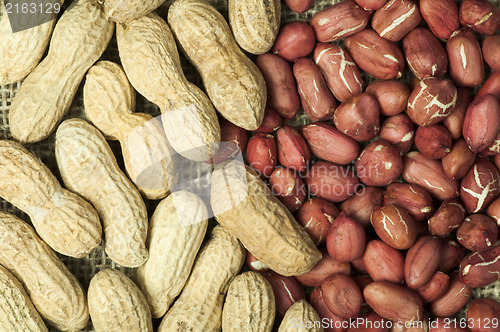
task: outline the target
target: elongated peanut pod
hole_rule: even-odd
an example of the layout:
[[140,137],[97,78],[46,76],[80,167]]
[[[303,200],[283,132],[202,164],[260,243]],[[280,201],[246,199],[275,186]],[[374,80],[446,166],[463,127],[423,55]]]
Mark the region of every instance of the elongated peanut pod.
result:
[[143,113],[134,113],[135,105],[135,91],[130,84],[121,66],[110,61],[102,61],[91,67],[86,76],[86,82],[84,88],[84,104],[86,117],[91,122],[106,136],[120,141],[126,171],[131,179],[141,192],[150,199],[159,199],[165,197],[177,179],[177,174],[174,169],[172,149],[167,139],[160,121],[149,114]]
[[0,197],[11,203],[21,210],[28,214],[39,236],[54,250],[65,255],[78,258],[82,257],[90,253],[100,244],[102,230],[98,215],[92,206],[82,198],[71,192],[62,188],[58,181],[46,166],[35,156],[20,144],[13,141],[5,140],[0,142]]
[[148,258],[148,252],[145,245],[148,223],[146,207],[138,190],[119,168],[116,160],[108,144],[100,132],[94,127],[82,119],[70,119],[62,123],[59,127],[56,134],[55,150],[58,167],[65,185],[73,191],[78,193],[94,205],[103,223],[106,244],[105,249],[110,258],[119,264],[128,267],[137,267],[143,264]]
[[77,280],[44,241],[39,238],[31,227],[20,219],[10,214],[0,212],[0,263],[5,267],[22,283],[35,307],[43,318],[58,329],[65,331],[78,331],[86,326],[89,316],[86,299],[82,288]]
[[166,1],[164,0],[104,0],[104,9],[106,16],[109,20],[124,23],[128,22],[141,17],[148,14],[157,8]]
[[94,62],[98,60],[106,48],[113,34],[114,24],[106,20],[101,6],[96,0],[80,0],[73,3],[62,16],[55,26],[47,57],[28,75],[14,99],[9,114],[10,129],[14,138],[24,143],[33,143],[44,139],[54,130],[68,110],[76,94],[78,87],[86,72]]
[[117,36],[120,58],[128,78],[135,89],[149,100],[159,106],[163,114],[162,118],[164,127],[167,137],[175,151],[187,158],[198,161],[208,161],[218,149],[218,143],[220,139],[220,129],[215,109],[206,95],[197,87],[186,79],[183,73],[174,37],[168,25],[157,14],[150,14],[122,26],[117,26]]

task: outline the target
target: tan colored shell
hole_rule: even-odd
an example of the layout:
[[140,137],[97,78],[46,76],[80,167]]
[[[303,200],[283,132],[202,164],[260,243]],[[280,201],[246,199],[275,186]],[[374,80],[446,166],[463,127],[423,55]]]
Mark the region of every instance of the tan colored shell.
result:
[[148,332],[153,332],[152,319],[147,300],[138,287],[123,273],[117,270],[111,269],[105,269],[94,275],[90,282],[88,292],[88,302],[91,319],[94,327],[97,332],[123,332],[127,331]]
[[32,143],[45,139],[56,127],[70,107],[79,85],[88,69],[102,54],[106,48],[113,34],[114,24],[106,20],[101,5],[95,0],[80,0],[73,3],[65,12],[55,26],[48,53],[42,62],[29,74],[16,95],[11,106],[9,115],[10,129],[14,138],[24,143]]
[[281,0],[229,0],[228,4],[229,20],[234,36],[239,46],[248,52],[259,55],[265,53],[270,50],[273,45],[279,30],[281,18]]
[[184,331],[220,331],[222,316],[223,302],[230,283],[242,267],[246,255],[245,251],[237,239],[229,234],[222,226],[217,226],[213,229],[211,238],[201,249],[190,276],[180,296],[164,317],[157,332]]
[[177,0],[171,6],[168,13],[168,22],[187,56],[200,73],[209,96],[217,110],[228,120],[238,126],[250,130],[255,130],[262,124],[267,97],[266,84],[262,75],[256,66],[241,50],[237,44],[227,23],[223,17],[213,6],[202,0]]
[[212,175],[211,184],[211,204],[217,221],[228,229],[234,236],[238,237],[247,250],[251,252],[258,260],[279,274],[286,276],[301,275],[312,269],[321,258],[321,254],[303,227],[299,225],[287,208],[277,199],[266,185],[253,170],[239,162],[233,161],[219,164]]
[[272,331],[275,315],[275,300],[271,284],[260,274],[252,271],[248,271],[237,276],[230,285],[223,309],[222,318],[222,331],[259,332]]
[[61,187],[58,181],[46,166],[35,156],[20,144],[14,141],[2,140],[0,144],[0,197],[11,203],[21,210],[28,214],[39,236],[54,250],[65,255],[78,258],[85,256],[94,250],[101,242],[102,230],[98,214],[90,204],[77,195]]
[[279,327],[278,332],[323,332],[322,321],[320,317],[313,307],[305,300],[300,300],[292,305],[287,311]]
[[[29,28],[24,30],[13,33],[7,13],[3,12],[5,8],[4,4],[4,0],[0,0],[0,60],[0,85],[5,85],[20,81],[28,75],[38,64],[46,50],[56,21],[57,14],[53,13],[50,17],[53,17],[50,21],[46,20],[48,13],[33,18],[33,14],[30,14]],[[47,0],[37,1],[41,6],[45,6],[49,3],[53,3],[53,1]],[[38,21],[45,21],[45,23],[33,26],[33,20]]]
[[52,325],[63,331],[77,331],[86,326],[89,316],[86,298],[82,288],[76,279],[45,242],[41,240],[30,226],[20,219],[10,214],[0,212],[0,263],[12,273],[23,285],[40,315]]
[[128,78],[135,89],[149,100],[161,108],[163,124],[168,139],[175,151],[187,158],[198,161],[208,161],[218,149],[218,144],[220,140],[220,129],[215,109],[207,96],[197,87],[186,79],[182,70],[174,37],[167,23],[157,15],[152,13],[126,24],[117,26],[117,39],[120,58]]
[[176,296],[181,292],[188,278],[195,259],[206,233],[208,222],[208,213],[204,202],[195,194],[185,191],[179,191],[171,194],[158,205],[150,221],[147,243],[150,255],[147,262],[137,269],[137,282],[150,304],[153,317],[158,318],[164,315]]
[[148,254],[145,244],[147,233],[148,223],[146,207],[138,190],[119,168],[116,159],[102,134],[94,127],[82,119],[71,119],[63,122],[59,127],[56,133],[55,150],[58,167],[62,178],[66,186],[71,190],[78,193],[94,205],[103,223],[106,253],[118,264],[128,267],[137,267],[141,265],[147,260]]
[[157,8],[167,0],[104,0],[104,10],[107,18],[112,21],[123,23],[129,22],[135,19],[139,18],[148,14]]
[[84,86],[84,98],[85,114],[88,120],[94,124],[106,137],[119,140],[121,145],[125,168],[129,176],[143,194],[150,199],[160,199],[166,196],[170,190],[170,186],[176,182],[177,174],[174,169],[173,152],[167,139],[160,121],[149,114],[143,113],[134,113],[135,105],[135,91],[130,84],[122,68],[118,64],[107,61],[101,61],[91,67],[86,76],[86,82]]
[[21,283],[7,270],[2,266],[0,266],[0,329],[4,332],[44,332],[48,330],[39,314],[34,307],[29,297]]

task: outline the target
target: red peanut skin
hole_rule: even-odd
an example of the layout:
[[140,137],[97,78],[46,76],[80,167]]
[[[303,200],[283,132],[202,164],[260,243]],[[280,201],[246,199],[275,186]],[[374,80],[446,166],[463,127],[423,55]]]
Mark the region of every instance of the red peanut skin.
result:
[[252,270],[256,272],[260,272],[269,271],[269,268],[264,264],[257,259],[254,255],[249,252],[247,252],[247,254],[245,262],[248,267]]
[[344,38],[355,33],[363,30],[367,25],[371,11],[366,11],[362,8],[353,0],[346,0],[316,13],[312,18],[310,23],[315,32],[317,40],[320,42],[329,42]]
[[453,0],[442,0],[438,1],[430,0],[420,0],[420,9],[422,16],[429,26],[431,30],[437,38],[444,40],[448,40],[452,33],[460,27],[459,17],[459,13],[457,5]]
[[491,203],[488,207],[487,212],[487,214],[491,217],[496,221],[498,226],[500,227],[500,198],[497,198],[496,200]]
[[488,36],[483,42],[482,47],[483,56],[486,63],[491,67],[493,71],[500,72],[500,35],[499,34],[495,35]]
[[499,153],[500,153],[500,131],[498,131],[492,143],[485,149],[483,150],[478,154],[482,157],[488,157],[493,156]]
[[233,124],[227,120],[223,118],[219,120],[221,131],[221,142],[224,143],[218,151],[213,157],[210,163],[216,164],[220,163],[224,161],[231,160],[237,157],[237,155],[242,154],[246,147],[248,139],[246,130]]
[[337,99],[342,102],[362,92],[363,87],[363,83],[360,71],[349,53],[343,48],[334,44],[318,43],[314,51],[314,58],[315,62],[321,69],[324,75],[329,88]]
[[366,228],[371,227],[370,218],[371,214],[374,209],[378,206],[383,205],[383,199],[384,191],[378,188],[372,187],[364,187],[357,192],[350,198],[344,201],[340,205],[340,209],[346,213],[347,215],[352,217],[356,220]]
[[[462,25],[471,29],[481,34],[492,35],[500,29],[500,10],[493,4],[484,0],[463,0],[459,8],[460,21]],[[486,19],[487,15],[491,15]]]
[[479,158],[464,177],[461,182],[460,197],[468,213],[476,213],[484,209],[497,197],[500,192],[500,173],[493,163],[483,158]]
[[[376,313],[372,311],[360,315],[357,320],[356,327],[349,328],[347,332],[388,332],[391,330],[387,327],[387,322],[381,317]],[[358,319],[359,319],[360,324],[358,324]]]
[[322,122],[315,122],[302,127],[301,132],[308,144],[312,152],[316,157],[335,163],[344,165],[353,162],[359,156],[359,147],[356,141],[343,133],[333,126]]
[[475,98],[478,98],[483,96],[487,94],[490,94],[494,96],[500,104],[500,72],[493,72],[489,77],[479,89],[476,94]]
[[267,100],[267,106],[274,110],[285,120],[291,119],[299,112],[300,102],[294,77],[289,63],[281,57],[267,53],[258,56],[256,62],[257,66],[262,73],[266,82],[268,99]]
[[430,308],[433,315],[440,317],[447,317],[453,315],[463,308],[470,298],[473,289],[463,284],[460,280],[458,276],[458,272],[456,271],[450,274],[450,280],[448,288],[444,295],[437,300],[431,303]]
[[368,11],[372,10],[376,10],[382,7],[388,1],[386,0],[355,0],[357,4],[361,6],[364,9]]
[[365,298],[370,307],[378,314],[382,317],[389,320],[405,322],[410,321],[417,321],[423,319],[423,304],[421,299],[417,294],[406,288],[386,281],[376,281],[366,286],[363,292]]
[[463,138],[459,138],[454,144],[451,150],[447,155],[442,158],[442,163],[445,174],[449,177],[453,179],[460,179],[464,177],[467,173],[470,168],[474,163],[476,156],[469,148],[466,142]]
[[293,11],[300,14],[310,9],[310,8],[314,2],[314,0],[285,0],[286,5]]
[[301,172],[306,171],[310,158],[310,149],[302,136],[296,128],[286,125],[279,129],[276,133],[277,144],[278,160],[282,166]]
[[321,287],[325,303],[332,313],[344,319],[353,318],[357,316],[360,312],[363,301],[362,293],[359,287],[353,279],[345,274],[338,273],[326,278]]
[[381,115],[390,116],[398,114],[405,110],[407,105],[408,99],[410,95],[410,89],[407,85],[399,81],[375,81],[369,84],[366,89],[365,92],[373,96],[379,104]]
[[371,215],[371,222],[376,232],[380,239],[390,246],[396,249],[403,250],[410,248],[415,242],[417,235],[414,221],[410,215],[405,210],[394,205],[388,205],[376,208]]
[[296,216],[297,221],[302,225],[315,243],[317,246],[325,243],[328,231],[335,219],[339,215],[339,210],[332,203],[317,197],[310,199],[301,206]]
[[355,166],[358,177],[363,184],[370,186],[385,186],[391,183],[399,177],[402,171],[403,165],[402,159],[398,150],[389,143],[383,140],[379,140],[371,143],[365,147],[356,161]]
[[389,80],[401,77],[405,66],[405,60],[401,51],[395,43],[380,37],[374,30],[366,29],[346,38],[344,44],[358,66],[364,71],[378,79],[385,80]]
[[497,323],[496,329],[491,325],[495,318],[498,324],[500,321],[500,302],[492,298],[480,298],[474,300],[471,302],[467,311],[467,320],[475,323],[469,328],[474,332],[499,332],[500,328]]
[[457,268],[458,268],[460,262],[464,257],[466,252],[465,248],[460,245],[456,242],[452,240],[448,239],[442,239],[442,253],[438,270],[445,273],[447,273]]
[[469,332],[470,330],[466,328],[460,328],[458,323],[456,327],[455,324],[452,324],[449,317],[447,318],[438,317],[438,318],[433,320],[430,325],[429,332]]
[[471,151],[477,154],[491,145],[496,137],[500,123],[500,105],[493,95],[488,94],[475,99],[468,108],[465,117],[463,127],[463,135]]
[[462,88],[458,87],[457,90],[457,99],[455,107],[447,117],[443,121],[443,123],[450,133],[454,140],[461,138],[463,125],[464,120],[466,112],[469,106],[472,101],[472,97],[469,88]]
[[414,127],[412,122],[410,118],[405,114],[399,114],[390,117],[386,119],[382,125],[380,132],[380,138],[392,144],[400,153],[401,156],[407,153],[414,140]]
[[417,184],[428,190],[430,194],[439,199],[442,200],[452,199],[458,196],[459,193],[458,182],[446,176],[443,169],[442,164],[438,161],[427,158],[418,152],[409,152],[403,159],[403,170],[402,174],[405,180],[410,183]]
[[362,225],[352,218],[347,216],[345,212],[341,212],[337,217],[328,232],[326,244],[329,255],[335,260],[342,262],[349,262],[361,258],[365,249],[366,236],[365,231]]
[[451,232],[459,227],[462,223],[465,217],[466,209],[456,200],[448,200],[444,201],[436,212],[428,221],[428,225],[430,234],[438,237],[443,238],[447,237]]
[[333,119],[334,112],[337,106],[337,102],[326,84],[324,77],[317,65],[311,60],[306,58],[296,59],[293,68],[293,72],[295,77],[302,106],[307,116],[313,121],[320,121]]
[[306,182],[308,186],[310,194],[334,202],[340,202],[345,200],[354,194],[359,183],[359,181],[353,172],[342,166],[333,163],[320,161],[312,165],[307,175]]
[[[362,256],[361,258],[350,262],[351,267],[356,271],[359,273],[366,274],[368,274],[368,272],[365,265]],[[357,281],[358,285],[362,288],[360,284],[356,278],[357,276],[352,277]],[[372,281],[373,281],[368,275],[367,277]]]
[[425,156],[432,159],[440,159],[447,155],[451,150],[452,143],[452,139],[451,135],[445,127],[439,124],[435,125],[427,126],[419,126],[416,131],[415,138],[415,143],[418,150]]
[[369,141],[375,137],[380,131],[379,116],[379,105],[375,98],[369,94],[361,93],[341,103],[336,110],[334,116],[334,123],[337,129],[359,142],[364,142]]
[[464,257],[460,263],[460,281],[469,287],[473,288],[477,288],[486,286],[493,282],[497,281],[500,271],[500,244],[497,244],[489,249],[480,253],[478,252],[472,253]]
[[[320,287],[316,287],[312,292],[310,296],[309,302],[317,312],[319,316],[323,319],[327,319],[329,323],[324,330],[326,332],[343,332],[348,329],[342,327],[345,321],[344,319],[334,315],[326,305],[323,298],[323,292]],[[338,326],[338,328],[335,327]]]
[[489,249],[493,245],[495,244],[498,238],[498,228],[494,219],[488,216],[480,214],[474,214],[467,217],[458,229],[457,232],[457,239],[459,243],[467,249],[476,252],[481,252]]
[[449,73],[452,80],[457,86],[470,87],[476,87],[482,84],[485,78],[483,59],[480,45],[471,30],[466,28],[462,28],[454,32],[449,39],[446,46],[449,60]]
[[261,125],[258,129],[255,130],[255,132],[268,133],[270,134],[273,133],[280,128],[283,123],[283,120],[279,114],[270,108],[266,108],[264,117],[263,121]]
[[286,60],[291,61],[309,55],[313,50],[315,46],[315,35],[313,30],[309,24],[302,22],[291,22],[293,23],[286,24],[282,26],[277,36],[274,44],[271,50],[272,53],[280,56]]
[[351,272],[351,268],[349,262],[341,262],[334,259],[329,255],[326,249],[321,249],[322,259],[308,272],[302,275],[296,276],[296,279],[303,285],[307,287],[316,287],[321,286],[325,279],[330,276],[337,273],[342,273],[349,276]]
[[367,243],[365,251],[363,255],[363,259],[367,272],[374,281],[380,281],[384,280],[398,284],[401,284],[404,279],[404,258],[400,251],[396,250],[380,240],[372,240]]
[[432,32],[425,28],[416,28],[406,35],[403,40],[403,48],[406,59],[410,69],[414,75],[421,79],[428,77],[434,77],[439,78],[443,76],[447,70],[448,60],[446,52],[438,39],[434,35]]
[[276,142],[274,136],[270,134],[258,133],[251,137],[247,144],[246,155],[249,165],[259,174],[261,178],[269,178],[277,164],[276,151]]
[[269,183],[274,194],[280,199],[290,212],[294,213],[298,211],[306,199],[306,187],[301,177],[295,172],[287,168],[277,168],[270,176]]
[[440,262],[440,256],[441,242],[438,238],[430,236],[425,236],[418,239],[412,247],[408,250],[405,261],[405,266],[404,271],[406,284],[411,288],[417,289],[425,285],[432,277],[437,270]]
[[403,208],[409,213],[416,222],[422,221],[428,218],[433,214],[434,210],[432,198],[427,190],[420,186],[415,184],[399,183],[392,183],[387,188],[387,190],[384,196],[384,205],[395,205]]
[[[418,26],[422,18],[421,17],[419,9],[415,1],[411,0],[389,0],[386,4],[375,12],[372,19],[372,28],[382,37],[394,42],[400,41],[406,34]],[[393,24],[396,20],[399,24]]]
[[448,288],[450,279],[448,275],[438,270],[433,276],[427,284],[417,289],[418,293],[424,302],[430,303],[435,301],[442,297]]
[[287,310],[296,302],[300,300],[305,299],[305,296],[301,286],[297,280],[293,277],[286,277],[278,274],[272,271],[264,272],[262,274],[267,280],[271,284],[273,291],[276,303],[276,312],[279,317],[283,317]]

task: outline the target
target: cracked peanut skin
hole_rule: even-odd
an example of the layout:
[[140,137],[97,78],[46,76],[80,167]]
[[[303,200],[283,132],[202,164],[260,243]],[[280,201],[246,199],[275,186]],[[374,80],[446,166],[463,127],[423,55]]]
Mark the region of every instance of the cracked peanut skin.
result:
[[98,60],[106,48],[113,34],[114,24],[106,20],[101,6],[94,0],[81,0],[67,9],[55,26],[50,44],[48,54],[44,59],[27,77],[13,100],[9,115],[10,130],[15,139],[24,143],[33,143],[43,140],[52,133],[68,110],[76,94],[78,87],[86,72],[94,62]]
[[41,240],[29,225],[15,216],[7,213],[0,212],[0,253],[0,264],[9,270],[23,285],[33,304],[43,318],[53,326],[64,331],[78,331],[86,326],[89,316],[86,298],[82,288],[78,281],[45,242]]
[[21,210],[28,214],[39,236],[54,250],[62,254],[76,258],[80,258],[88,254],[98,247],[101,241],[102,228],[96,211],[89,203],[77,195],[63,188],[56,178],[44,164],[38,158],[17,142],[2,139],[0,143],[0,196]]
[[123,266],[130,267],[137,267],[143,264],[148,258],[148,251],[145,245],[148,227],[148,219],[145,204],[138,190],[120,169],[114,155],[102,134],[94,127],[82,119],[71,119],[63,122],[59,127],[56,133],[55,150],[58,167],[65,185],[71,190],[79,194],[94,205],[103,223],[105,242],[105,250],[112,260]]
[[217,221],[226,228],[235,236],[239,238],[242,243],[257,259],[276,272],[285,276],[291,276],[303,274],[311,270],[321,258],[321,254],[303,227],[299,225],[287,208],[274,195],[256,173],[247,166],[237,162],[227,162],[217,166],[212,176],[211,203]]
[[108,20],[120,23],[126,23],[131,21],[142,17],[150,13],[157,8],[163,4],[167,0],[104,0],[104,10],[106,17]]
[[93,325],[96,331],[109,332],[135,331],[148,332],[153,332],[152,318],[148,303],[145,297],[141,292],[137,285],[123,273],[117,270],[111,269],[106,269],[97,273],[90,281],[88,292],[88,301],[90,314]]
[[200,251],[190,276],[180,296],[164,317],[157,332],[184,331],[198,331],[203,332],[220,331],[222,322],[223,301],[231,281],[237,274],[243,265],[246,254],[238,239],[234,237],[222,226],[216,226],[212,232],[212,237]]
[[171,194],[158,205],[150,221],[147,245],[150,254],[146,263],[137,269],[136,276],[137,283],[146,297],[150,306],[153,317],[160,318],[165,314],[177,295],[181,292],[189,276],[197,254],[202,244],[208,226],[208,213],[205,204],[197,195],[183,190]]
[[255,130],[260,126],[263,120],[265,107],[267,99],[267,92],[265,80],[256,66],[241,50],[237,44],[227,23],[223,17],[213,6],[202,0],[176,0],[170,8],[168,15],[168,22],[185,54],[201,75],[207,92],[216,109],[220,112],[222,116],[234,124],[247,130]]
[[[321,323],[321,318],[313,307],[305,300],[300,300],[292,305],[287,311],[284,317],[282,322],[279,327],[278,332],[290,332],[294,331],[305,332],[323,332],[324,330]],[[318,324],[320,325],[318,328]]]
[[0,296],[0,310],[2,318],[0,321],[0,325],[3,332],[49,332],[45,324],[39,314],[34,307],[32,302],[21,283],[6,269],[2,266],[0,266],[0,287],[1,291]]
[[174,150],[188,159],[199,161],[205,161],[210,159],[218,149],[218,145],[221,139],[220,128],[216,112],[211,102],[204,92],[186,79],[182,70],[179,55],[173,34],[165,21],[156,14],[152,13],[124,25],[117,25],[117,39],[120,58],[128,78],[133,87],[147,99],[155,104],[161,109],[163,126],[168,139]]

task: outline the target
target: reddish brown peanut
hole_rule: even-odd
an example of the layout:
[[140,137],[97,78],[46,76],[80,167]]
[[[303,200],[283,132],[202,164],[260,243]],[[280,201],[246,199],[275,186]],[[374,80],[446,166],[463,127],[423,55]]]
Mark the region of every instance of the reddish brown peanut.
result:
[[246,155],[249,165],[258,173],[261,178],[269,178],[277,165],[276,148],[276,144],[274,136],[270,134],[258,133],[250,138],[246,150]]
[[401,77],[404,70],[405,64],[404,56],[396,44],[379,36],[374,30],[366,29],[345,39],[344,44],[358,66],[364,71],[378,79],[384,80],[388,80]]
[[316,63],[321,69],[326,79],[327,85],[338,100],[343,101],[348,100],[349,98],[362,92],[363,84],[360,72],[349,53],[339,46],[332,44],[318,43],[314,52],[314,59]]
[[311,198],[301,206],[296,216],[297,221],[301,224],[314,242],[319,245],[325,242],[328,231],[334,220],[339,215],[339,210],[331,203],[325,200],[318,198]]
[[464,247],[460,245],[455,241],[447,239],[443,239],[442,242],[441,257],[439,266],[438,270],[447,273],[455,269],[459,266],[460,261],[464,258],[466,251]]
[[252,270],[257,272],[261,272],[268,271],[269,269],[266,265],[259,261],[254,255],[249,252],[247,252],[247,256],[245,262],[248,267]]
[[345,200],[351,196],[356,192],[356,188],[359,184],[359,180],[353,172],[347,168],[333,163],[320,161],[312,165],[307,174],[306,183],[309,189],[310,194],[334,202],[340,202]]
[[349,262],[361,258],[365,249],[366,237],[364,227],[354,219],[346,215],[345,212],[341,212],[337,217],[328,232],[326,244],[329,255],[335,260],[343,262]]
[[370,226],[370,217],[372,212],[374,208],[383,204],[383,197],[384,193],[381,189],[373,187],[364,187],[357,192],[350,198],[344,201],[340,205],[340,210],[346,212],[347,215],[352,217],[359,222],[366,228]]
[[427,126],[419,126],[416,131],[415,136],[415,144],[418,150],[425,156],[432,159],[440,159],[447,155],[451,151],[452,139],[451,135],[445,127],[439,124],[435,125]]
[[467,310],[467,317],[468,321],[472,323],[470,327],[471,331],[476,332],[499,332],[500,330],[499,324],[500,320],[500,303],[498,300],[491,298],[479,298],[471,302]]
[[281,117],[277,112],[270,108],[266,108],[264,118],[261,126],[255,130],[255,132],[270,133],[272,133],[279,129],[283,123],[283,119]]
[[375,281],[367,286],[364,290],[363,294],[367,302],[372,309],[383,318],[395,321],[405,322],[422,320],[424,311],[421,298],[416,294],[407,288],[385,281]]
[[410,288],[416,289],[425,285],[432,277],[437,270],[440,262],[440,254],[441,242],[438,238],[430,236],[425,236],[418,239],[412,247],[408,250],[405,261],[405,281]]
[[467,249],[477,253],[488,249],[495,244],[498,238],[498,228],[494,219],[486,215],[480,214],[473,214],[466,218],[456,232],[458,242]]
[[388,206],[392,204],[401,207],[410,214],[415,221],[421,221],[430,217],[434,210],[432,202],[432,198],[427,190],[420,186],[415,184],[397,183],[392,183],[387,188],[384,198],[384,204]]
[[364,9],[368,11],[375,10],[376,10],[382,7],[387,1],[388,0],[355,0],[357,4],[361,6]]
[[394,248],[402,250],[410,248],[416,240],[417,235],[414,221],[410,215],[405,210],[394,205],[387,205],[385,206],[376,208],[371,215],[371,222],[377,234],[385,243]]
[[357,158],[359,154],[359,147],[356,141],[341,132],[333,126],[322,122],[315,122],[302,127],[301,132],[308,144],[313,154],[317,157],[338,164],[349,164]]
[[211,162],[215,164],[228,160],[231,160],[235,158],[245,150],[248,140],[246,130],[242,128],[237,126],[222,117],[221,119],[219,119],[221,131],[221,142],[223,143],[220,148],[214,156]]
[[300,14],[308,10],[312,5],[314,1],[315,0],[285,0],[286,5],[293,11]]
[[380,134],[380,138],[390,143],[399,151],[400,155],[406,154],[413,143],[414,137],[414,127],[412,122],[409,117],[405,114],[399,114],[390,117],[385,120],[381,127]]
[[306,187],[301,177],[293,170],[286,168],[277,168],[271,175],[269,183],[273,192],[282,202],[286,206],[290,212],[294,213],[298,211],[306,199]]
[[478,252],[472,253],[464,257],[460,263],[460,281],[467,286],[473,288],[477,288],[486,286],[493,282],[497,281],[499,279],[500,271],[500,244],[497,244],[489,249],[480,253]]
[[372,28],[382,37],[395,42],[400,40],[409,32],[419,25],[421,18],[420,12],[418,6],[414,0],[389,0],[386,4],[375,12],[372,19]]
[[484,0],[464,0],[460,5],[459,13],[460,15],[460,21],[462,25],[473,30],[478,33],[488,35],[492,35],[500,29],[500,9],[491,2]]
[[408,100],[410,93],[409,86],[399,81],[374,81],[367,86],[365,92],[373,96],[379,104],[381,114],[388,116],[396,115],[402,112],[406,109]]
[[359,287],[354,280],[344,274],[338,273],[326,278],[321,287],[325,303],[332,313],[342,318],[346,319],[355,317],[360,313],[362,302],[363,302],[362,293]]
[[457,90],[457,99],[455,107],[443,121],[443,123],[450,133],[453,139],[458,139],[462,136],[462,132],[463,124],[466,112],[472,100],[472,97],[469,89],[460,87]]
[[402,159],[398,151],[386,141],[378,140],[369,144],[361,153],[355,164],[356,173],[361,182],[369,186],[386,186],[398,178],[402,172],[403,164]]
[[327,319],[331,327],[325,327],[325,332],[345,332],[345,328],[341,325],[347,326],[349,321],[337,316],[337,315],[333,314],[327,306],[324,301],[324,296],[321,287],[316,287],[311,293],[309,301],[314,308],[322,319]]
[[493,72],[490,76],[479,89],[475,97],[476,98],[478,98],[487,94],[490,94],[494,96],[500,104],[500,72]]
[[496,200],[491,203],[488,207],[487,212],[487,214],[495,220],[499,226],[500,228],[500,198],[497,198]]
[[445,156],[442,159],[443,170],[447,176],[453,179],[460,179],[464,177],[467,173],[470,168],[474,163],[476,157],[474,153],[470,150],[466,142],[462,137],[456,141],[452,147],[451,151]]
[[404,280],[404,258],[401,252],[391,247],[381,240],[373,240],[367,243],[365,251],[363,255],[363,262],[368,273],[374,281],[380,281],[384,280],[399,284]]
[[357,141],[362,142],[369,141],[375,137],[380,131],[379,116],[379,105],[375,98],[369,94],[365,93],[361,93],[341,103],[336,110],[334,116],[334,123],[338,130],[349,136]]
[[499,34],[495,35],[489,36],[483,41],[482,48],[483,56],[486,63],[491,67],[493,71],[500,72],[500,35]]
[[271,271],[266,272],[261,273],[267,280],[271,284],[276,303],[276,313],[279,317],[283,317],[287,310],[296,302],[305,298],[304,293],[300,285],[297,280],[293,277],[287,277],[283,276]]
[[346,0],[316,13],[311,20],[311,25],[315,32],[317,40],[321,42],[331,42],[351,35],[363,30],[367,25],[370,16],[370,12],[363,9],[354,0]]
[[332,258],[328,253],[326,249],[321,249],[322,258],[316,265],[312,270],[304,274],[296,276],[296,279],[303,285],[309,287],[314,287],[321,286],[325,279],[330,276],[337,273],[342,273],[349,276],[351,272],[351,268],[349,262],[341,262]]
[[296,80],[301,103],[305,113],[311,120],[316,121],[329,120],[333,118],[333,115],[337,106],[337,103],[326,83],[323,75],[317,65],[311,60],[306,58],[296,59],[293,68],[293,72]]
[[465,117],[463,127],[463,135],[468,145],[472,152],[477,153],[489,147],[494,141],[500,125],[500,103],[490,94],[475,98],[468,108]]
[[302,135],[293,126],[285,125],[276,132],[278,156],[279,161],[281,165],[295,170],[301,172],[305,171],[309,163],[310,157],[310,150]]
[[423,300],[423,301],[428,303],[433,302],[443,296],[447,289],[449,284],[449,279],[450,279],[448,275],[438,270],[433,276],[426,284],[421,287],[417,289],[418,293]]
[[472,292],[472,288],[468,287],[461,282],[458,276],[458,272],[453,272],[450,276],[450,280],[448,288],[444,295],[437,300],[431,303],[430,308],[431,313],[436,316],[441,317],[447,317],[453,315],[463,308],[468,301],[470,297]]
[[443,0],[439,1],[427,0],[421,0],[419,5],[422,16],[429,26],[434,35],[440,39],[445,40],[449,39],[452,33],[460,27],[458,6],[456,4],[453,0]]
[[418,85],[413,90],[409,98],[406,112],[413,122],[421,126],[426,126],[436,124],[444,120],[449,115],[456,105],[457,97],[457,89],[451,81],[445,79],[427,78],[420,81]]
[[313,30],[309,24],[302,22],[292,22],[281,27],[271,51],[274,54],[278,55],[287,60],[290,61],[309,55],[313,51],[315,44],[315,35]]
[[446,45],[449,61],[449,73],[451,78],[456,85],[466,87],[475,87],[481,85],[484,79],[484,67],[481,49],[477,40],[472,31],[466,28],[461,28],[460,30],[456,30],[450,37]]
[[456,200],[445,200],[441,205],[434,215],[428,220],[428,224],[429,230],[431,234],[438,237],[443,238],[447,237],[451,232],[459,227],[462,223],[465,217],[466,209]]
[[273,109],[286,120],[293,118],[297,113],[300,106],[300,102],[294,77],[289,63],[281,57],[267,53],[257,57],[256,63],[264,78],[267,88],[267,106]]
[[405,36],[403,40],[403,49],[409,67],[415,76],[421,79],[428,77],[434,77],[439,78],[443,76],[447,70],[448,60],[446,52],[438,39],[434,36],[432,32],[425,28],[416,28]]
[[486,157],[493,156],[499,153],[500,153],[500,131],[498,131],[493,141],[487,148],[482,150],[479,154],[482,157]]
[[500,192],[500,174],[495,165],[486,159],[480,158],[475,163],[461,181],[460,195],[462,202],[467,210],[468,213],[476,213],[484,209],[497,197]]

